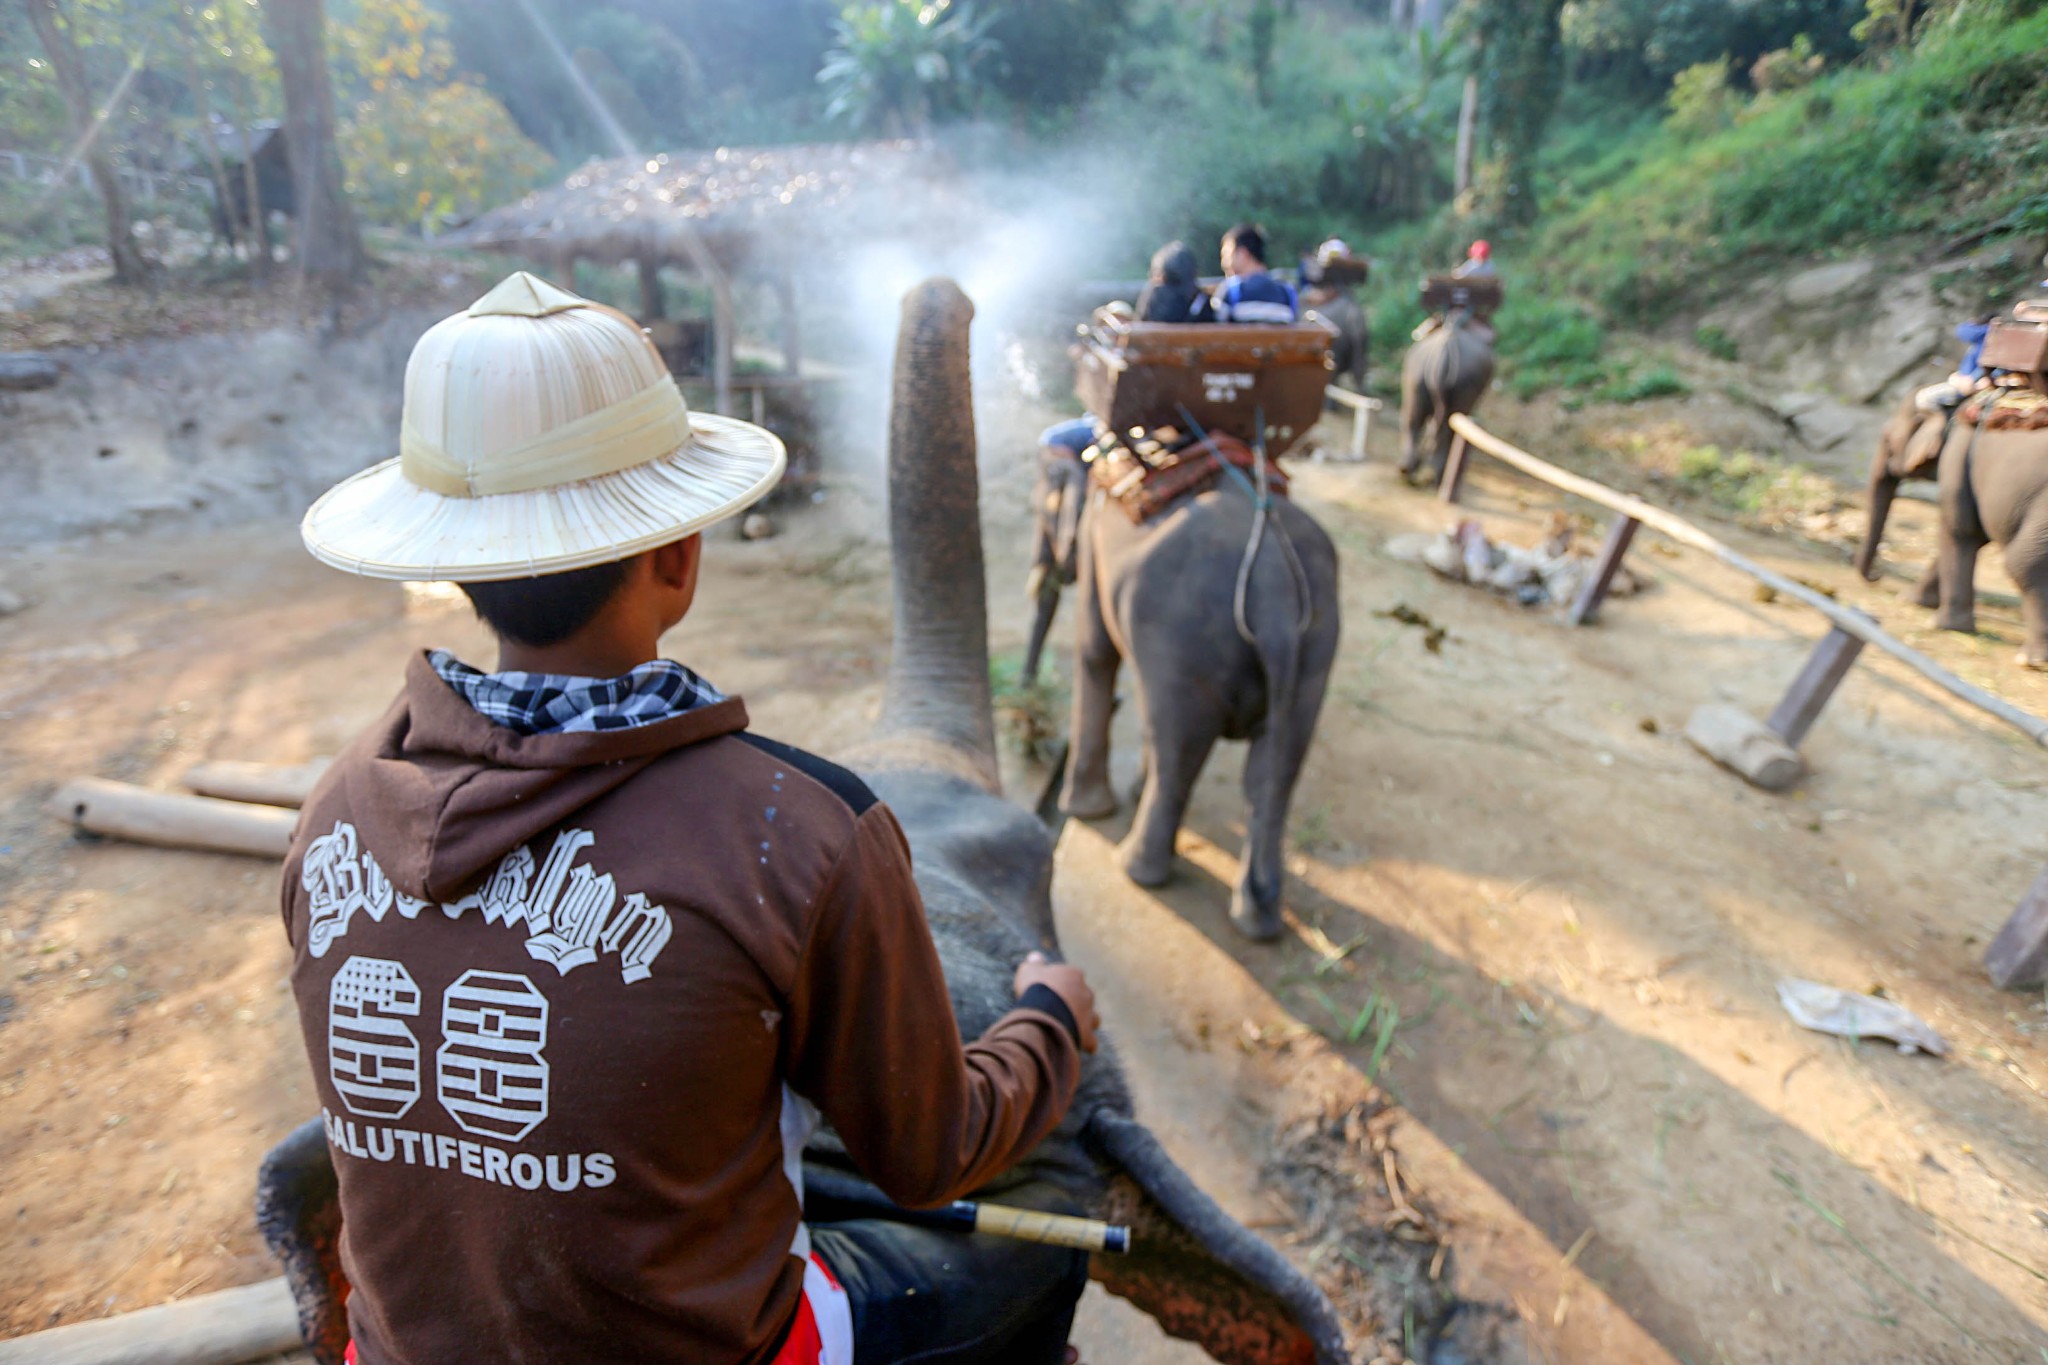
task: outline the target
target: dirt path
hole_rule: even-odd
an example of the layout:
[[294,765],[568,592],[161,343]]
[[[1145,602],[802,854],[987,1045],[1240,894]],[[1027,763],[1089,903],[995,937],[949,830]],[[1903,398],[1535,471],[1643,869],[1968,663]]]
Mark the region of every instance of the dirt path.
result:
[[[1440,513],[1377,465],[1302,467],[1300,487],[1345,551],[1347,642],[1294,820],[1298,937],[1275,949],[1240,945],[1222,918],[1240,830],[1237,750],[1223,750],[1205,777],[1166,906],[1232,956],[1302,1024],[1334,1035],[1355,1069],[1374,1072],[1475,1180],[1482,1180],[1675,1357],[1694,1362],[2028,1360],[2048,1341],[2048,1159],[2043,998],[1992,992],[1976,965],[1984,943],[2048,853],[2043,755],[1947,704],[1888,664],[1863,662],[1806,744],[1816,775],[1791,798],[1752,793],[1674,738],[1695,703],[1721,696],[1764,710],[1819,632],[1806,612],[1754,601],[1747,584],[1693,555],[1640,554],[1659,586],[1577,634],[1380,555],[1388,533],[1437,527]],[[206,757],[298,760],[331,750],[384,706],[405,653],[432,640],[480,657],[480,631],[448,597],[352,582],[306,561],[288,525],[105,541],[7,558],[0,577],[37,605],[0,625],[0,1181],[0,1335],[135,1307],[274,1274],[248,1221],[255,1162],[311,1105],[288,1001],[268,863],[72,842],[38,808],[58,778],[86,772],[163,785]],[[864,732],[877,707],[889,633],[884,560],[866,503],[839,496],[767,543],[716,542],[702,601],[673,650],[749,701],[759,729],[830,753]],[[1772,983],[1790,973],[1859,989],[1881,983],[1957,1045],[1946,1063],[1800,1033],[1778,1011]],[[1000,652],[1021,642],[1024,470],[1033,413],[983,419],[994,638]],[[2012,642],[1926,636],[1905,598],[1851,585],[1846,567],[1738,535],[1745,548],[1842,591],[1973,679],[2048,711],[2048,683],[2012,672]],[[1533,532],[1548,502],[1483,472],[1474,503],[1493,525]],[[1201,1159],[1203,1096],[1166,1087],[1164,1124]],[[1449,628],[1440,653],[1379,612],[1405,602]],[[1516,1304],[1533,1321],[1584,1312],[1550,1286]],[[2011,611],[1993,608],[1985,625],[2016,639]],[[1906,507],[1905,534],[1925,533],[1924,507]]]
[[[1949,704],[1891,664],[1859,666],[1805,746],[1816,773],[1792,797],[1765,797],[1709,766],[1676,737],[1693,705],[1718,697],[1765,712],[1820,632],[1809,612],[1756,602],[1748,582],[1695,554],[1640,554],[1659,586],[1580,632],[1380,555],[1388,533],[1440,527],[1444,513],[1375,466],[1307,468],[1299,485],[1328,518],[1346,555],[1346,645],[1295,812],[1297,941],[1272,951],[1233,945],[1223,917],[1242,825],[1234,756],[1205,773],[1183,849],[1186,873],[1164,899],[1235,952],[1308,1026],[1360,1040],[1349,1049],[1427,1126],[1550,1235],[1681,1359],[1703,1362],[2032,1360],[2048,1343],[2048,1145],[2044,1000],[1990,989],[1977,957],[2043,859],[2048,759],[2023,740]],[[1773,984],[1788,974],[1895,995],[1949,1036],[1957,1054],[1945,1063],[1798,1031],[1779,1011]],[[1952,666],[2039,710],[2048,690],[2008,664],[2015,619],[1986,619],[1999,642],[1933,635],[1917,608],[1779,543],[1728,533],[1768,563],[1831,585]],[[1482,471],[1471,504],[1493,528],[1538,540],[1548,492]],[[1435,653],[1420,630],[1374,615],[1406,603],[1449,631]]]

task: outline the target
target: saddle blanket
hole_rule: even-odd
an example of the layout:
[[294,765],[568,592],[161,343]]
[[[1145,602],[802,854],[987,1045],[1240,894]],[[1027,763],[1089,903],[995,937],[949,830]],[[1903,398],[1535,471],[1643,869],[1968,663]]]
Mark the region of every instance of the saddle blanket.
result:
[[1960,420],[1969,425],[1981,425],[1988,430],[2017,430],[2024,431],[2048,429],[2048,395],[2031,389],[2004,388],[1987,392],[1968,401],[1958,414]]
[[[1134,524],[1143,524],[1179,500],[1206,490],[1224,477],[1226,463],[1242,472],[1247,480],[1256,480],[1257,454],[1243,442],[1227,434],[1211,432],[1206,441],[1197,441],[1146,462],[1119,444],[1094,459],[1090,466],[1091,478],[1121,508]],[[1268,488],[1275,496],[1287,496],[1289,482],[1274,458],[1266,461]]]

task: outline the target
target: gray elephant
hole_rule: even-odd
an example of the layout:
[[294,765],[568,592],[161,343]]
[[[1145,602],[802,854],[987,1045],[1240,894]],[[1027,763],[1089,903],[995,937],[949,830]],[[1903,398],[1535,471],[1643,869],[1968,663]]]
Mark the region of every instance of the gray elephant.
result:
[[[950,280],[919,285],[905,300],[891,426],[890,493],[896,635],[884,712],[875,737],[845,758],[896,812],[912,846],[916,875],[963,1037],[975,1037],[1013,1004],[1011,982],[1017,963],[1032,949],[1059,952],[1050,901],[1053,845],[1045,825],[998,794],[986,640],[985,598],[967,345],[972,305]],[[1170,1333],[1198,1342],[1218,1360],[1249,1365],[1347,1361],[1342,1329],[1327,1298],[1275,1250],[1229,1217],[1191,1181],[1136,1118],[1118,1058],[1106,1041],[1084,1064],[1078,1094],[1066,1118],[1025,1161],[978,1194],[994,1200],[1023,1185],[1055,1186],[1082,1210],[1133,1226],[1131,1255],[1094,1257],[1093,1272],[1112,1291],[1155,1316]],[[258,1182],[259,1219],[293,1286],[306,1336],[322,1365],[337,1360],[346,1338],[334,1179],[324,1134],[314,1121],[273,1151]],[[803,1154],[807,1170],[844,1173],[849,1162],[834,1136],[822,1131]],[[1452,1303],[1431,1298],[1419,1311],[1455,1337]],[[1417,1284],[1429,1259],[1426,1246],[1415,1263]]]
[[1958,420],[1949,430],[1939,452],[1940,535],[1933,584],[1923,583],[1922,596],[1938,596],[1937,627],[1970,634],[1975,630],[1974,579],[1977,555],[1986,544],[2002,547],[2006,568],[2020,590],[2025,640],[2019,662],[2030,667],[2048,667],[2048,495],[2048,427],[2026,429],[1993,427],[1988,414],[1981,426]]
[[1161,885],[1171,873],[1177,833],[1200,769],[1218,738],[1251,741],[1243,783],[1250,810],[1242,867],[1229,914],[1237,928],[1253,939],[1272,939],[1282,930],[1283,846],[1288,807],[1319,713],[1339,636],[1336,550],[1323,529],[1293,501],[1277,497],[1263,516],[1237,480],[1185,496],[1139,525],[1094,492],[1081,517],[1077,563],[1076,677],[1062,808],[1081,819],[1102,818],[1117,809],[1108,774],[1109,730],[1118,668],[1128,660],[1136,676],[1145,775],[1133,825],[1118,854],[1126,873],[1141,886]]
[[1410,479],[1421,464],[1425,428],[1431,428],[1431,484],[1441,481],[1453,435],[1447,421],[1451,415],[1474,412],[1494,375],[1494,333],[1490,325],[1477,319],[1467,307],[1454,307],[1447,310],[1440,324],[1410,347],[1403,362],[1402,387],[1403,455],[1401,474]]
[[1950,412],[1924,413],[1908,393],[1884,426],[1869,470],[1868,527],[1854,561],[1858,573],[1874,582],[1880,575],[1879,551],[1885,526],[1900,483],[1914,479],[1938,479],[1941,525],[1938,553],[1919,580],[1916,597],[1921,606],[1939,609],[1938,627],[1963,632],[1974,631],[1974,570],[1976,554],[1988,543],[2004,546],[2007,569],[2020,588],[2027,640],[2020,660],[2032,667],[2048,664],[2048,567],[2041,538],[2048,510],[2031,505],[2048,478],[2048,429],[1980,427]]
[[1341,379],[1348,379],[1350,389],[1363,393],[1368,371],[1370,340],[1369,322],[1365,310],[1351,291],[1330,287],[1312,287],[1302,294],[1302,307],[1320,316],[1336,329],[1337,335],[1332,344],[1332,384]]

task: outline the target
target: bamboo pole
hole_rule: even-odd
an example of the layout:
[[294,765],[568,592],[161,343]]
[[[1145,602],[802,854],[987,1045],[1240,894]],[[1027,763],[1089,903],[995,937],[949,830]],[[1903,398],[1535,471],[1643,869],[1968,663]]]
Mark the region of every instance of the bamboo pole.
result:
[[83,778],[66,783],[50,800],[49,811],[82,831],[165,847],[200,849],[281,858],[287,854],[298,815],[288,810],[151,790],[105,779]]
[[1781,574],[1760,565],[1671,512],[1559,468],[1494,436],[1465,414],[1451,416],[1450,427],[1474,447],[1546,483],[1634,519],[1680,543],[1705,552],[1721,562],[1816,610],[1842,631],[1884,651],[1952,695],[2016,729],[2043,747],[2048,747],[2048,722],[1967,682],[1895,638],[1866,617]]
[[0,1365],[238,1365],[302,1348],[296,1308],[284,1278],[273,1279],[108,1318],[64,1326],[0,1342]]
[[182,784],[197,795],[239,802],[296,809],[303,806],[313,787],[331,764],[331,759],[322,758],[292,766],[225,760],[203,763],[188,771],[182,779]]

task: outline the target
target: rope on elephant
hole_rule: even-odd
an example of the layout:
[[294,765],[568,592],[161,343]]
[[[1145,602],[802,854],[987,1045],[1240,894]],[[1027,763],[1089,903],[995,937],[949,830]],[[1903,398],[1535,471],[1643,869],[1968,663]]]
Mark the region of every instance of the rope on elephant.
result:
[[[1217,464],[1242,485],[1254,504],[1254,522],[1235,585],[1233,601],[1233,620],[1241,639],[1255,650],[1259,644],[1250,626],[1246,610],[1249,581],[1262,542],[1271,502],[1270,464],[1265,447],[1263,410],[1255,413],[1254,465],[1256,485],[1217,451],[1213,440],[1184,404],[1179,406],[1179,414],[1216,460]],[[1275,523],[1275,531],[1297,593],[1297,631],[1305,630],[1314,614],[1308,579],[1283,525]]]
[[1840,630],[1882,650],[1954,696],[2020,731],[2042,747],[2048,747],[2048,722],[1969,683],[1885,632],[1866,616],[1842,606],[1798,582],[1758,564],[1673,513],[1553,465],[1489,433],[1464,413],[1450,417],[1451,429],[1469,445],[1559,489],[1607,507],[1688,546],[1707,553],[1723,563],[1816,610]]

